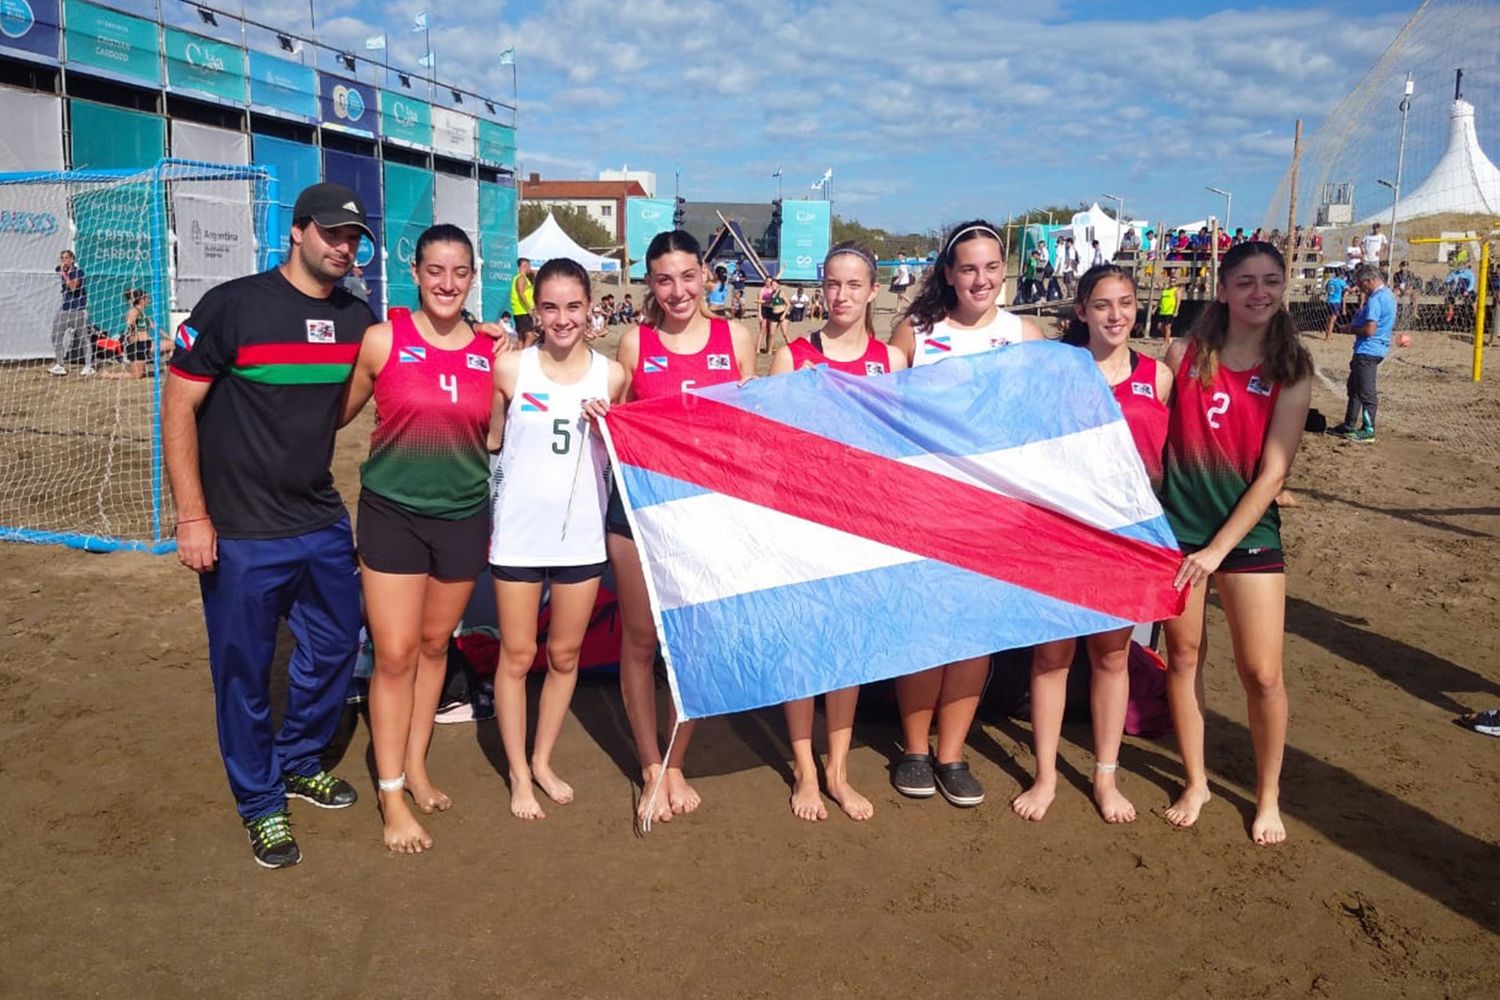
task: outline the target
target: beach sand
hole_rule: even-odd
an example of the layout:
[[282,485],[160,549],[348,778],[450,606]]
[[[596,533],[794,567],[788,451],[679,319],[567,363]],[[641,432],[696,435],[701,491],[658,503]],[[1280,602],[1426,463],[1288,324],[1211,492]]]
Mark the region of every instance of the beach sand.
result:
[[[876,803],[871,822],[800,823],[787,809],[789,757],[779,710],[703,722],[694,740],[688,773],[705,800],[697,813],[633,836],[633,748],[613,678],[583,681],[554,762],[578,799],[530,825],[510,818],[495,725],[439,726],[431,752],[433,774],[457,805],[428,826],[438,844],[424,857],[393,857],[382,848],[365,722],[356,721],[336,767],[360,786],[361,802],[344,812],[293,806],[303,864],[273,873],[253,864],[219,762],[198,587],[173,558],[12,545],[2,548],[0,690],[5,962],[0,993],[15,997],[955,997],[1098,995],[1156,997],[1485,997],[1500,980],[1500,743],[1451,725],[1455,713],[1500,704],[1500,464],[1493,459],[1500,381],[1466,382],[1467,345],[1433,334],[1383,366],[1381,440],[1368,446],[1308,435],[1292,478],[1301,505],[1283,514],[1289,559],[1286,658],[1292,713],[1282,798],[1291,841],[1273,850],[1248,843],[1253,765],[1244,708],[1221,613],[1209,611],[1208,758],[1216,795],[1193,830],[1174,830],[1160,818],[1181,773],[1173,742],[1126,738],[1120,781],[1141,814],[1133,826],[1106,827],[1088,799],[1088,724],[1065,726],[1062,789],[1044,824],[1026,824],[1007,808],[1032,769],[1028,723],[983,709],[968,756],[990,799],[975,811],[900,798],[887,780],[899,733],[887,685],[867,688],[857,729],[851,777]],[[370,425],[368,413],[340,438],[335,471],[351,503]],[[1328,379],[1341,386],[1349,340],[1311,344]],[[1314,404],[1336,422],[1343,396],[1319,384]],[[900,498],[870,498],[901,517]]]

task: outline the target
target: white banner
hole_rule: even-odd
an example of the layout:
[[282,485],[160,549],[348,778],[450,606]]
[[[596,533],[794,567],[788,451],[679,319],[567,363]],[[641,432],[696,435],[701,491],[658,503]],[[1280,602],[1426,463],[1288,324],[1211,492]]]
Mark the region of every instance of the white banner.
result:
[[475,249],[475,280],[466,301],[469,310],[477,316],[483,317],[481,284],[478,278],[480,271],[478,209],[478,185],[475,179],[436,172],[435,180],[434,218],[436,222],[456,225],[468,235]]
[[59,97],[4,88],[0,88],[0,172],[60,170],[64,168],[62,113],[62,101]]
[[56,270],[61,251],[72,248],[72,226],[69,219],[67,186],[60,183],[38,183],[30,184],[0,184],[0,359],[8,360],[50,357],[52,353],[51,330],[61,304],[61,285]]
[[[248,181],[190,181],[171,184],[176,253],[173,310],[191,310],[207,290],[228,279],[252,273],[256,265],[252,203],[255,185]],[[174,119],[171,129],[171,145],[173,157],[217,164],[245,165],[250,162],[249,135]]]
[[475,117],[435,105],[431,109],[432,116],[433,148],[435,152],[457,158],[466,163],[474,161],[477,126]]

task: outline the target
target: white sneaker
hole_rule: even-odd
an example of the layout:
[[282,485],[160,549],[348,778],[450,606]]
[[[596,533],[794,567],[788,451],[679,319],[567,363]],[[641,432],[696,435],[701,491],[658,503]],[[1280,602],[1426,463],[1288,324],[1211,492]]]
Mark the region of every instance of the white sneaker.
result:
[[91,366],[86,366],[81,370],[80,374],[85,377],[96,375],[96,369]]
[[67,373],[67,369],[64,365],[56,364],[49,369],[49,374],[56,376],[65,376]]

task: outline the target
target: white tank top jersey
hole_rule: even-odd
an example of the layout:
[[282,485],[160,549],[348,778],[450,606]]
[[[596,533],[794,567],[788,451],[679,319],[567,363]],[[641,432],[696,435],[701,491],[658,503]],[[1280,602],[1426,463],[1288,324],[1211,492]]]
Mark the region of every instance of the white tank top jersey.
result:
[[915,354],[912,365],[930,364],[948,357],[970,355],[1021,342],[1024,330],[1020,317],[998,309],[994,318],[988,325],[971,329],[954,327],[944,320],[936,323],[930,331],[915,333]]
[[522,351],[515,392],[508,407],[501,451],[491,462],[492,526],[488,562],[498,565],[530,568],[597,564],[606,560],[604,525],[608,494],[608,463],[606,450],[600,436],[581,414],[585,399],[609,398],[609,360],[595,351],[586,376],[575,384],[562,384],[549,379],[541,369],[537,346]]

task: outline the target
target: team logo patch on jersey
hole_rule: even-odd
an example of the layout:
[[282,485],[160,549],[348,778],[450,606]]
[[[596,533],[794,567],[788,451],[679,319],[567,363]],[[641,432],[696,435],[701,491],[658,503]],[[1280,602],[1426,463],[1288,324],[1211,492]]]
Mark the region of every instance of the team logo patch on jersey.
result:
[[398,348],[398,363],[419,363],[425,361],[426,357],[426,348],[423,346],[407,346]]
[[482,355],[472,354],[466,354],[466,362],[468,369],[477,371],[488,372],[491,370],[489,358]]
[[198,331],[184,322],[178,327],[174,341],[176,347],[183,350],[191,351],[198,336]]
[[647,374],[665,372],[668,367],[668,357],[664,356],[647,356],[643,362],[643,372]]
[[1247,383],[1247,391],[1253,394],[1264,396],[1271,396],[1273,389],[1272,384],[1265,382],[1258,376],[1252,376]]
[[548,405],[549,393],[522,393],[521,412],[548,412]]
[[1131,382],[1131,388],[1133,395],[1154,399],[1156,395],[1154,386],[1151,383]]
[[730,355],[720,353],[707,355],[707,369],[711,371],[728,371],[731,367],[731,362]]
[[937,335],[928,337],[924,343],[924,355],[936,355],[952,353],[951,335]]
[[880,362],[871,362],[867,361],[864,365],[866,376],[885,374],[886,370],[885,364]]
[[336,327],[334,322],[330,320],[312,319],[305,320],[306,338],[309,343],[327,344],[336,342]]

